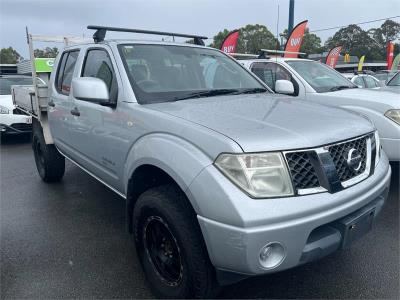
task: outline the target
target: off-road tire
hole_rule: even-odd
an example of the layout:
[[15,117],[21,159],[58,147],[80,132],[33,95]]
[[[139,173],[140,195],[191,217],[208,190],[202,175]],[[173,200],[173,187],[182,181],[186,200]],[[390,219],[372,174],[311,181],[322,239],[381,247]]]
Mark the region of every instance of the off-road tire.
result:
[[[136,249],[146,277],[153,293],[160,298],[212,298],[216,293],[218,288],[215,277],[215,271],[209,259],[207,251],[197,219],[194,211],[183,192],[177,187],[173,185],[164,185],[147,190],[139,197],[135,206],[132,219],[135,238]],[[179,279],[172,283],[167,281],[158,271],[156,265],[151,257],[147,239],[150,239],[147,232],[150,219],[164,224],[171,234],[177,246],[179,261],[181,264]]]
[[33,130],[32,144],[36,166],[39,174],[43,181],[48,183],[59,182],[62,178],[64,174],[65,170],[65,159],[58,151],[54,145],[50,144],[46,144],[44,139],[43,132],[37,128]]

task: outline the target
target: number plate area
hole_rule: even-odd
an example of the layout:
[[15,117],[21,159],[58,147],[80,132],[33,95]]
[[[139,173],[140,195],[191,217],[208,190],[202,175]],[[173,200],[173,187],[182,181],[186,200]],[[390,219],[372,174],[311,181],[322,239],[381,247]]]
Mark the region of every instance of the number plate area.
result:
[[375,207],[369,207],[368,209],[364,209],[337,221],[334,225],[337,229],[339,229],[342,235],[342,248],[348,248],[353,242],[357,240],[368,232],[372,229],[374,219],[375,211]]

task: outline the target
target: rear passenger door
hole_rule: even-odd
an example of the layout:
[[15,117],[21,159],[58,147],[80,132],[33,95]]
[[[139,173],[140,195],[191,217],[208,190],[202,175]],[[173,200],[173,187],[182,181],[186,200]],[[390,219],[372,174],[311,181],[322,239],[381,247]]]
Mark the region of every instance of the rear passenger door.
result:
[[64,153],[69,155],[70,149],[69,145],[70,141],[70,124],[73,119],[70,112],[73,106],[72,94],[70,96],[71,84],[77,61],[79,54],[79,50],[70,50],[64,52],[61,56],[58,64],[57,65],[57,71],[53,80],[53,82],[50,86],[50,96],[48,106],[48,115],[51,133],[56,146]]
[[[121,162],[125,156],[119,153],[125,149],[121,142],[119,122],[121,122],[120,111],[117,106],[112,107],[108,106],[103,106],[97,102],[93,102],[89,100],[82,100],[74,99],[74,109],[79,112],[79,116],[75,116],[74,120],[71,124],[71,138],[74,150],[74,155],[73,159],[86,169],[97,176],[103,181],[113,187],[117,187],[120,180],[118,170],[122,169]],[[92,77],[101,79],[105,82],[109,90],[110,98],[117,102],[119,88],[116,73],[116,66],[110,53],[107,46],[99,46],[82,50],[84,56],[81,70],[77,77]]]

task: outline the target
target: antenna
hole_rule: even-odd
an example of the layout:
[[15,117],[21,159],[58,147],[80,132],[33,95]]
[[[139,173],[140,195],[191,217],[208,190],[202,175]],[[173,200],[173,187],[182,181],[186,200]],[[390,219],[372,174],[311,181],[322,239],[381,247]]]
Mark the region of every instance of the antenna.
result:
[[302,52],[290,51],[278,50],[262,49],[260,50],[267,53],[284,54],[284,53],[293,54],[305,55],[308,53]]
[[[277,17],[276,32],[276,40],[277,38],[276,47],[276,52],[278,52],[278,48],[279,38],[278,39],[279,33],[279,13],[280,15],[279,9],[279,5],[278,3],[277,12]],[[275,58],[277,63],[277,56]]]

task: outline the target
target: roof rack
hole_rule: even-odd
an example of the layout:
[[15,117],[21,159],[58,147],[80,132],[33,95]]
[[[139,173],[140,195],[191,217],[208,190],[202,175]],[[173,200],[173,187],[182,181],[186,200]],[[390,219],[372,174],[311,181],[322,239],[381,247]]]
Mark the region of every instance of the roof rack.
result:
[[281,50],[275,50],[265,49],[261,49],[259,50],[266,53],[283,54],[287,53],[289,54],[293,54],[306,55],[306,53],[302,52],[287,51]]
[[284,51],[280,50],[260,49],[259,54],[238,53],[226,53],[238,59],[254,58],[261,59],[270,59],[271,57],[267,55],[266,54],[266,53],[275,54],[282,54],[286,53],[302,55],[306,55],[306,53],[300,52]]
[[259,55],[246,53],[225,53],[231,56],[237,58],[235,57],[240,58],[258,58]]
[[145,34],[160,35],[177,37],[194,38],[194,44],[204,46],[205,44],[203,40],[208,38],[204,36],[193,35],[189,34],[173,33],[169,32],[153,31],[139,29],[135,29],[115,27],[100,26],[94,25],[90,25],[86,27],[89,29],[96,30],[93,36],[94,43],[98,43],[104,41],[105,36],[107,31],[122,32],[138,33]]

